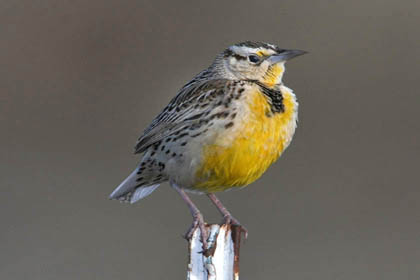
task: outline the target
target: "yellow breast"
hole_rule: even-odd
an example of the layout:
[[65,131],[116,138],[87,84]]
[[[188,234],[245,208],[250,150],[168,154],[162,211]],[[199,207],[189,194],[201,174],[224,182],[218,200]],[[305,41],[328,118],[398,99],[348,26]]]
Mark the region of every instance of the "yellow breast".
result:
[[[267,97],[257,90],[250,93],[249,98],[246,100],[249,112],[245,118],[235,122],[235,131],[227,130],[213,144],[205,146],[203,150],[203,161],[196,173],[196,180],[195,189],[206,192],[213,192],[222,191],[235,186],[244,186],[250,184],[261,176],[274,161],[276,161],[281,154],[288,145],[292,137],[296,126],[297,110],[297,104],[293,93],[285,88],[282,91],[283,96],[284,112],[273,114],[269,114],[270,110],[270,105],[267,101]],[[226,138],[228,138],[230,144],[226,146]],[[234,133],[233,138],[231,133]]]

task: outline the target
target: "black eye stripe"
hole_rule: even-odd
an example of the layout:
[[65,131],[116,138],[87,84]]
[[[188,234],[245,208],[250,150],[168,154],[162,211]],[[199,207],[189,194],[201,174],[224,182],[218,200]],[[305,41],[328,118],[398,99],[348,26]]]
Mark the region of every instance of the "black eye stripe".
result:
[[247,58],[233,52],[232,50],[228,49],[226,51],[225,49],[224,56],[225,57],[233,57],[237,59],[238,60],[244,60]]
[[[233,57],[237,60],[239,61],[242,60],[247,60],[252,63],[256,65],[258,65],[262,63],[266,58],[270,56],[270,55],[260,57],[262,56],[260,56],[255,54],[251,54],[248,56],[243,56],[238,54],[234,52],[230,49],[226,49],[223,53],[223,57],[227,58],[228,57]],[[281,52],[285,51],[286,50],[281,50]]]
[[237,54],[234,54],[233,57],[234,57],[238,60],[244,60],[247,58],[242,56],[241,56]]

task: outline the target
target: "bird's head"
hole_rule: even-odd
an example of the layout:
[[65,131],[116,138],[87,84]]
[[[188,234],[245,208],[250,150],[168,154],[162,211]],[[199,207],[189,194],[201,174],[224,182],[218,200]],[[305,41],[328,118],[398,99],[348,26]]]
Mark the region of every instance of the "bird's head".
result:
[[256,80],[270,87],[281,83],[282,77],[285,70],[284,64],[287,60],[306,53],[305,51],[297,50],[292,50],[282,49],[274,45],[266,43],[246,41],[246,42],[238,43],[228,48],[220,55],[216,59],[213,66],[216,66],[216,69],[223,72],[226,78],[239,79]]

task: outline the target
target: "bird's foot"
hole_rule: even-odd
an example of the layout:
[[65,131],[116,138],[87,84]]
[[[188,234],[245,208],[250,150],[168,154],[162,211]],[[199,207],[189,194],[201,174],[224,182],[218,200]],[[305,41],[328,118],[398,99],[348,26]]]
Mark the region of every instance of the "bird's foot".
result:
[[248,235],[248,230],[243,226],[241,224],[236,218],[229,214],[228,215],[224,215],[223,220],[223,224],[228,224],[238,226],[240,227],[241,231],[244,235],[245,239],[247,239]]
[[200,229],[201,241],[202,241],[203,253],[207,252],[208,248],[207,240],[208,238],[208,234],[205,223],[203,217],[201,214],[202,213],[198,213],[193,216],[193,222],[191,226],[185,235],[184,238],[190,241],[196,229],[198,228]]
[[209,193],[207,195],[216,207],[217,207],[219,211],[223,216],[223,224],[225,224],[239,226],[241,233],[244,233],[245,240],[248,236],[248,230],[244,227],[242,226],[238,220],[234,218],[226,208],[221,202],[215,195],[214,193]]

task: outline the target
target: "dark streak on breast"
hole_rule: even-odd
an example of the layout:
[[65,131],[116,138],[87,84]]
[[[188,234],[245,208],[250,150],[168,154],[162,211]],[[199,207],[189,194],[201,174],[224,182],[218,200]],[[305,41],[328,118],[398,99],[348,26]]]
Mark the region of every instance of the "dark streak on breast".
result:
[[283,113],[285,110],[283,99],[283,95],[281,91],[276,89],[272,89],[267,87],[259,81],[254,81],[254,80],[250,82],[252,82],[256,84],[260,87],[262,93],[267,97],[268,101],[269,105],[270,103],[271,114],[268,114],[268,116],[272,116],[273,113],[274,114],[279,113]]

